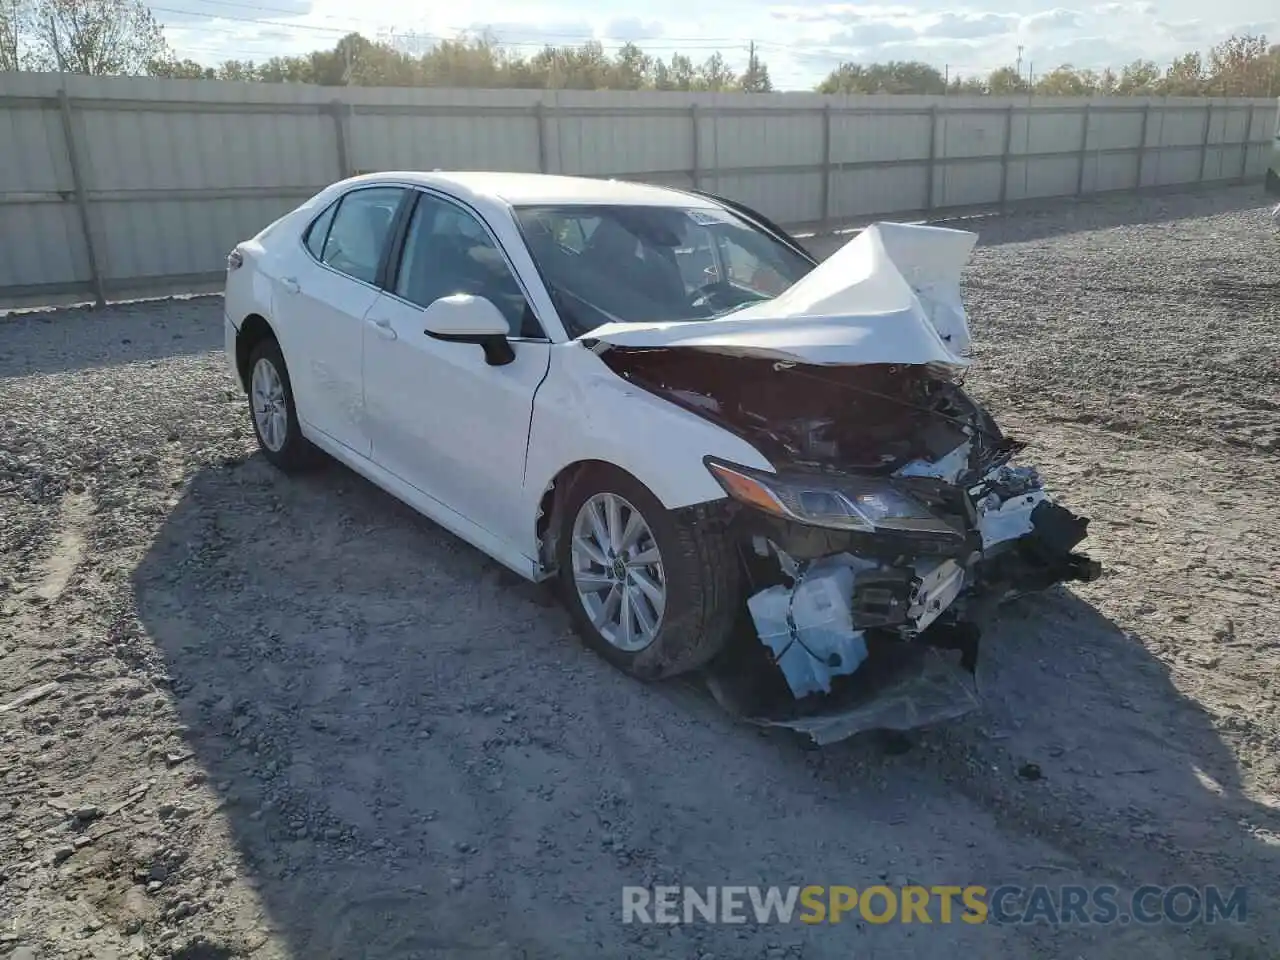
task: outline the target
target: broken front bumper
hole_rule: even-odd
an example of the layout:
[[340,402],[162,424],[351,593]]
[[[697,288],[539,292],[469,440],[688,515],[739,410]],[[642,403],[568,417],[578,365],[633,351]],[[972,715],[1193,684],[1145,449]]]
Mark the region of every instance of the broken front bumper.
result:
[[972,523],[964,537],[904,544],[889,536],[870,546],[865,536],[796,524],[748,512],[738,516],[737,531],[748,550],[747,572],[760,579],[747,604],[750,620],[708,670],[707,684],[718,702],[733,713],[765,726],[783,726],[808,734],[821,745],[872,729],[902,730],[956,718],[980,705],[976,673],[980,622],[990,605],[1064,581],[1096,579],[1101,565],[1074,549],[1084,538],[1089,523],[1049,499],[1034,469],[1001,466],[964,492]]

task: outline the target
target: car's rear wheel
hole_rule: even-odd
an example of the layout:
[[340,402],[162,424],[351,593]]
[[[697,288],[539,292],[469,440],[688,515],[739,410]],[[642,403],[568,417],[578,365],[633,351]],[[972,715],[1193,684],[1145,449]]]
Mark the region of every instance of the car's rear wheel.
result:
[[740,576],[737,558],[725,536],[689,511],[669,512],[645,486],[623,471],[601,465],[581,471],[574,479],[561,506],[557,558],[562,592],[576,629],[586,644],[616,665],[639,678],[654,679],[687,672],[709,661],[727,643],[740,599]]
[[317,449],[303,437],[299,424],[287,367],[278,343],[274,338],[267,338],[256,345],[250,354],[248,395],[254,432],[264,456],[274,465],[287,472],[297,472],[314,466],[319,458]]

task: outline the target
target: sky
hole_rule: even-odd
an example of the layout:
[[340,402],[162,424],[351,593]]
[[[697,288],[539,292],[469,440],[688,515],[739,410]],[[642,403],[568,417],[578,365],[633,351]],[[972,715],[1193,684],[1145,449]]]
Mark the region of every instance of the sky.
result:
[[778,89],[810,89],[842,61],[922,60],[955,75],[983,74],[1017,61],[1020,47],[1024,74],[1041,75],[1064,63],[1080,68],[1118,67],[1140,57],[1162,64],[1191,49],[1205,50],[1233,33],[1263,34],[1280,43],[1280,1],[1271,0],[1141,0],[1061,6],[1042,0],[988,0],[967,8],[938,0],[883,4],[777,2],[771,0],[452,0],[448,4],[403,0],[160,0],[150,5],[177,54],[206,64],[300,53],[331,46],[344,34],[356,30],[373,39],[392,39],[411,52],[423,52],[434,40],[486,29],[511,48],[529,55],[547,44],[577,44],[595,38],[611,49],[628,40],[665,59],[680,51],[698,63],[717,50],[738,70],[745,64],[753,40]]

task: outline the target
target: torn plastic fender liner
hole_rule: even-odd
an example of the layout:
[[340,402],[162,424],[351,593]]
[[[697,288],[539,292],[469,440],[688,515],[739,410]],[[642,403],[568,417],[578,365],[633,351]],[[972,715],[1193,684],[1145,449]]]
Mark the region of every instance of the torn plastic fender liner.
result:
[[708,671],[705,684],[717,703],[730,714],[762,727],[784,727],[807,735],[820,746],[873,730],[905,731],[958,718],[980,707],[979,677],[933,645],[898,643],[879,649],[832,694],[824,699],[820,710],[804,711],[794,702],[781,709],[764,707],[752,695],[751,685],[743,675],[729,669]]
[[753,721],[765,726],[781,726],[807,734],[819,745],[827,745],[870,730],[906,731],[958,718],[976,710],[982,704],[976,676],[949,660],[938,650],[931,647],[903,647],[908,655],[889,678],[882,679],[874,696],[862,701],[856,699],[842,707],[836,707],[816,715],[778,720],[761,719]]

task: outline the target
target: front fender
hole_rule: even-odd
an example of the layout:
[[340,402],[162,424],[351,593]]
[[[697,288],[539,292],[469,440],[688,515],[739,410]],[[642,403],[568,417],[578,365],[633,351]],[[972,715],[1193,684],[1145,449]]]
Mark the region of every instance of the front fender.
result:
[[535,395],[524,489],[531,517],[536,517],[540,498],[558,474],[573,463],[596,460],[607,462],[637,477],[669,510],[724,498],[725,493],[704,465],[707,455],[772,472],[771,463],[747,441],[702,418],[627,381],[612,372],[595,354],[578,343],[567,343],[553,349],[548,376]]

